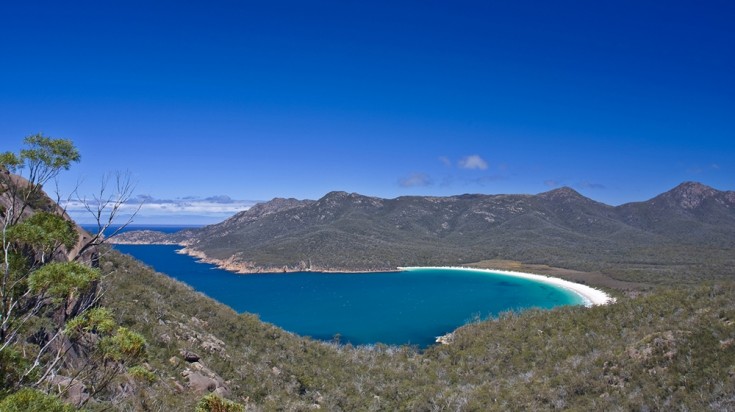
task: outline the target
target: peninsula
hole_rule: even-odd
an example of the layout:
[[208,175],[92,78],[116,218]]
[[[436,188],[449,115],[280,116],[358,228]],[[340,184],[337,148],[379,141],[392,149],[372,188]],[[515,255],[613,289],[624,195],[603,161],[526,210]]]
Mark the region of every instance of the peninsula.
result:
[[735,254],[735,192],[717,190],[699,183],[686,182],[650,200],[611,206],[594,201],[569,188],[562,188],[534,195],[467,195],[444,197],[413,196],[385,199],[344,192],[331,192],[318,200],[275,199],[259,204],[218,224],[167,234],[155,232],[127,232],[110,239],[115,243],[140,244],[179,244],[182,252],[236,273],[288,272],[293,271],[383,271],[412,266],[476,266],[480,261],[504,259],[527,265],[541,265],[590,273],[620,282],[659,283],[663,281],[730,277],[733,273],[733,265],[726,265]]

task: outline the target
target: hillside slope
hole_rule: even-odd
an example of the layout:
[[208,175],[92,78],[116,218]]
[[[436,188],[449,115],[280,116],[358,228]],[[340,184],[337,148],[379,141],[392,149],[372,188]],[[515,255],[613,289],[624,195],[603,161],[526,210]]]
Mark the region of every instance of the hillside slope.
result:
[[673,407],[683,410],[733,410],[735,403],[735,287],[732,282],[684,288],[661,287],[649,295],[636,298],[621,297],[617,304],[595,308],[569,307],[502,315],[499,319],[469,324],[456,331],[451,344],[434,346],[422,353],[407,347],[368,346],[362,347],[343,346],[301,338],[262,322],[250,314],[239,315],[175,280],[154,272],[130,258],[113,253],[106,254],[103,262],[105,298],[104,304],[112,309],[119,323],[141,332],[148,342],[148,364],[155,377],[151,385],[136,385],[117,405],[120,409],[171,410],[191,410],[197,399],[212,390],[245,405],[248,410],[463,410],[653,410]]

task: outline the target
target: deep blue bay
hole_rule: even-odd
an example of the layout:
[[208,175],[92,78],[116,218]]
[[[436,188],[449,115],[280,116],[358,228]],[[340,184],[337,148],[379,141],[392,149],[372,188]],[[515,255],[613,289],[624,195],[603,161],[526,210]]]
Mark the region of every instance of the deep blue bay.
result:
[[178,246],[166,245],[116,245],[115,249],[131,255],[159,271],[188,284],[197,290],[241,312],[256,313],[263,320],[298,334],[324,340],[331,340],[338,334],[341,342],[356,344],[412,344],[424,347],[434,343],[436,337],[445,334],[474,319],[494,316],[503,311],[534,307],[549,308],[561,305],[582,304],[582,299],[574,293],[552,285],[521,278],[453,269],[427,269],[381,273],[327,273],[305,272],[277,274],[235,274],[205,263],[199,263],[192,257],[176,253]]

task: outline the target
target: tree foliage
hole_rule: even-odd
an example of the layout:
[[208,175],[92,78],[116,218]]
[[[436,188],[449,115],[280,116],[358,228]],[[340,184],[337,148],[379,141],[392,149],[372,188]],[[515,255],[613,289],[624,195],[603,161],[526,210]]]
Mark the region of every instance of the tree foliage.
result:
[[21,149],[19,154],[8,152],[0,154],[0,164],[15,174],[26,168],[29,175],[29,180],[41,184],[56,176],[62,170],[69,170],[72,163],[81,161],[81,156],[71,140],[54,138],[39,133],[27,136],[24,140],[25,148]]
[[104,307],[95,307],[72,319],[66,323],[65,330],[65,334],[71,338],[76,338],[86,333],[92,332],[102,334],[107,334],[113,331],[116,326],[113,316],[109,309]]
[[5,209],[3,218],[6,226],[17,223],[23,215],[26,208],[44,197],[41,189],[45,183],[54,178],[63,170],[68,170],[72,164],[80,161],[81,157],[78,151],[71,141],[67,139],[52,138],[39,133],[29,136],[24,139],[25,148],[21,149],[19,153],[7,152],[0,154],[0,167],[12,173],[25,177],[27,183],[20,182],[11,175],[0,174],[0,186],[8,204]]
[[38,295],[44,296],[48,295],[54,298],[67,298],[76,293],[89,287],[92,282],[99,279],[99,270],[74,262],[52,262],[31,273],[28,280],[28,284],[31,291]]
[[143,336],[124,327],[119,327],[114,335],[103,339],[99,344],[106,359],[119,362],[123,362],[139,358],[145,354],[145,348],[146,342]]
[[215,394],[208,394],[200,400],[196,407],[196,412],[244,412],[244,407],[242,405],[220,397]]
[[32,249],[39,256],[42,263],[55,251],[62,246],[68,249],[72,247],[77,241],[77,233],[72,222],[58,215],[47,212],[39,212],[20,223],[8,228],[7,235],[9,241],[14,243],[18,247],[24,247]]
[[24,388],[17,392],[8,396],[0,401],[0,411],[7,412],[24,412],[33,411],[56,412],[71,412],[75,410],[72,406],[64,403],[58,398],[30,388]]

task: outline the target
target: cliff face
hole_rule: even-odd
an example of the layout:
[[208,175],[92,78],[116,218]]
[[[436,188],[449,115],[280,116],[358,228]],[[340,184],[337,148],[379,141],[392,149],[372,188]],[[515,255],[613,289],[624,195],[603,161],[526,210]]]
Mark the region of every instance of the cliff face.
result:
[[[414,196],[384,199],[333,191],[317,201],[282,199],[260,204],[219,224],[163,238],[184,245],[187,252],[235,271],[332,270],[391,270],[398,266],[425,265],[454,265],[496,258],[507,259],[587,270],[607,270],[614,266],[632,268],[638,265],[696,265],[714,262],[722,267],[735,246],[735,221],[734,192],[722,192],[697,183],[685,183],[650,200],[613,207],[589,199],[569,188],[562,188],[535,195],[468,195],[445,197]],[[126,234],[119,241],[133,239],[134,234]]]

